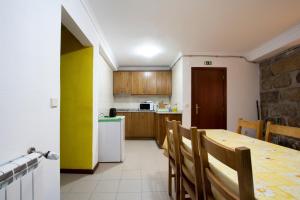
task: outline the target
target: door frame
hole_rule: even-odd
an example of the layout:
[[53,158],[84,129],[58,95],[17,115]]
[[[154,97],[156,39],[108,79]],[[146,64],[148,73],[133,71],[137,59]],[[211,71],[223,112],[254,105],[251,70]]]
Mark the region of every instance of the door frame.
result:
[[228,124],[227,117],[227,105],[228,107],[227,100],[227,67],[191,67],[191,126],[193,123],[193,107],[194,103],[193,96],[193,71],[210,70],[220,70],[224,71],[224,75],[225,75],[224,79],[225,83],[223,87],[224,95],[223,93],[224,99],[224,104],[226,105],[224,109],[224,113],[225,127],[223,128],[227,129],[227,122]]

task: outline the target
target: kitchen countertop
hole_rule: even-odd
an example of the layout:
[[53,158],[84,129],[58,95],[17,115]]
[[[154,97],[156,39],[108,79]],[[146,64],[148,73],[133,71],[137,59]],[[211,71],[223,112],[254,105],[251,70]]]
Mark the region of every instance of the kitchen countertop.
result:
[[156,111],[145,110],[131,109],[117,109],[117,112],[152,112],[158,114],[182,114],[182,112],[176,112]]
[[124,116],[118,116],[114,117],[99,117],[98,122],[118,122],[125,118]]

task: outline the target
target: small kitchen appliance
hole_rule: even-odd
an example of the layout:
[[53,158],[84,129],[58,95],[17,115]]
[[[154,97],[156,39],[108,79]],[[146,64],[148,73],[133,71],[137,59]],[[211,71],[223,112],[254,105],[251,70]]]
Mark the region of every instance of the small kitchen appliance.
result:
[[140,103],[140,110],[145,110],[154,111],[154,103],[151,101],[146,101],[142,103]]
[[109,117],[115,117],[116,115],[116,108],[110,108],[109,115]]

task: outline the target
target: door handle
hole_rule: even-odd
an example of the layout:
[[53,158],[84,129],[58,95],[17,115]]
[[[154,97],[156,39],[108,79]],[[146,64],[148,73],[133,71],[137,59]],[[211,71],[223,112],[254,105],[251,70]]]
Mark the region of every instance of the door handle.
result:
[[198,108],[199,109],[200,108],[197,103],[195,107],[196,113],[197,116],[199,112]]

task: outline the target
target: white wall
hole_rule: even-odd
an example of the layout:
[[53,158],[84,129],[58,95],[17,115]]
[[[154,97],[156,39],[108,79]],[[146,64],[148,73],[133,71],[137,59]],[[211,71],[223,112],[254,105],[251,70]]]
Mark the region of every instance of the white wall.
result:
[[[43,151],[52,150],[59,153],[59,124],[60,108],[50,109],[50,97],[60,98],[60,35],[61,5],[59,0],[28,0],[24,1],[16,0],[10,0],[8,1],[1,1],[0,14],[0,22],[1,26],[0,37],[0,63],[0,125],[0,164],[14,158],[26,153],[29,147],[34,146],[38,149]],[[59,161],[49,161],[45,160],[43,170],[44,170],[43,177],[44,183],[42,184],[43,196],[42,200],[57,200],[60,198],[59,189]]]
[[183,106],[183,98],[184,100],[183,93],[183,59],[180,59],[172,69],[172,92],[171,103],[173,104],[177,104],[179,110],[182,110]]
[[[0,96],[1,100],[0,109],[0,119],[1,123],[0,130],[1,137],[0,142],[0,164],[14,158],[26,153],[29,147],[34,146],[43,151],[52,150],[59,153],[59,122],[60,110],[59,108],[50,109],[50,97],[60,99],[60,41],[61,11],[62,5],[94,47],[94,103],[93,120],[94,124],[93,131],[94,141],[97,141],[98,125],[97,121],[98,115],[98,111],[113,103],[112,90],[108,91],[112,86],[112,74],[110,69],[99,54],[99,38],[93,25],[80,0],[29,0],[25,1],[11,0],[2,2],[0,9],[0,22],[1,26],[0,37],[1,48],[0,51],[1,58],[0,79]],[[60,200],[59,167],[59,161],[45,161],[44,167],[43,200]],[[97,155],[98,151],[94,151],[93,160],[95,165],[98,157]],[[97,149],[97,142],[93,142],[93,149]],[[103,90],[104,84],[108,90]]]
[[249,63],[243,59],[239,58],[228,58],[184,57],[183,62],[183,124],[187,126],[191,126],[191,67],[203,67],[206,60],[210,60],[214,63],[211,67],[227,67],[227,129],[232,131],[236,131],[237,120],[241,117],[246,119],[253,120],[257,119],[256,104],[256,100],[259,100],[259,68],[258,64]]
[[144,102],[145,101],[152,101],[157,104],[162,101],[167,104],[171,103],[170,102],[170,98],[166,96],[157,96],[149,95],[151,96],[146,95],[144,96],[118,96],[114,97],[114,102],[113,106],[118,109],[139,109],[140,103]]
[[113,102],[113,96],[112,89],[113,79],[112,70],[107,64],[104,60],[99,53],[99,44],[101,43],[101,39],[98,34],[96,29],[88,13],[84,6],[80,0],[64,0],[62,1],[64,8],[85,36],[90,42],[94,49],[94,55],[93,60],[94,65],[93,88],[93,165],[95,166],[98,161],[98,112],[105,112],[107,113]]
[[98,119],[99,113],[103,113],[107,115],[110,107],[112,107],[113,101],[113,72],[112,70],[107,64],[101,56],[99,56],[97,49],[94,49],[94,57],[96,57],[96,59],[94,59],[94,85],[93,89],[94,93],[93,92],[94,98],[94,120],[93,143],[93,163],[94,167],[97,164],[98,160]]

